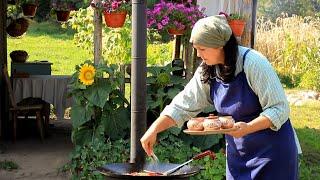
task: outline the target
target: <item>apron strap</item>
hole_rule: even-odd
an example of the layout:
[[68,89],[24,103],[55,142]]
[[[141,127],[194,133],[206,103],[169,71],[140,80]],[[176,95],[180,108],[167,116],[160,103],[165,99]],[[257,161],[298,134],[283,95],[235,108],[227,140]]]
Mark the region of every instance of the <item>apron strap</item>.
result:
[[244,66],[245,60],[247,55],[251,49],[249,47],[245,52],[243,56],[243,67],[242,71],[244,72]]

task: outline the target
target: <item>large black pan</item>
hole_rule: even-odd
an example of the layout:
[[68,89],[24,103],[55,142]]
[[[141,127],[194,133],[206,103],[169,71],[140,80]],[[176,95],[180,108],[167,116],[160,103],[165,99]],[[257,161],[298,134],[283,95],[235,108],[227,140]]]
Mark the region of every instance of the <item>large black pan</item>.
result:
[[[105,175],[106,179],[110,180],[125,179],[140,179],[142,180],[147,179],[151,180],[156,179],[169,179],[176,180],[189,179],[190,176],[193,176],[199,173],[200,169],[199,167],[186,165],[181,168],[175,172],[169,175],[165,176],[134,176],[130,175],[134,166],[134,164],[126,163],[116,163],[112,164],[108,164],[102,167],[96,169],[100,172]],[[143,170],[162,173],[179,165],[180,164],[164,163],[150,163],[144,165]]]

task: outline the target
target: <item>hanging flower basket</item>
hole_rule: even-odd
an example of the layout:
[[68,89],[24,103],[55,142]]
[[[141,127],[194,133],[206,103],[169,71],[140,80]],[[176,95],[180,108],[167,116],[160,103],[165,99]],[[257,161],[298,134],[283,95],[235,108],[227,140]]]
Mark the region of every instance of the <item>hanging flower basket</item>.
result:
[[23,4],[22,7],[23,12],[24,16],[29,17],[34,17],[36,13],[37,7],[37,5],[35,4]]
[[70,16],[70,11],[66,10],[56,10],[57,20],[59,22],[64,22],[68,21],[68,20]]
[[245,21],[241,20],[230,20],[229,22],[229,26],[230,26],[234,35],[238,37],[241,37],[244,31],[244,30],[246,23]]
[[183,35],[184,34],[186,30],[185,29],[181,29],[169,28],[168,31],[169,34],[172,35]]
[[161,1],[155,4],[152,9],[147,9],[147,28],[154,29],[158,31],[160,35],[166,34],[173,35],[180,35],[184,34],[187,39],[190,36],[191,30],[196,21],[206,16],[204,15],[204,9],[199,9],[199,6],[193,4],[189,1],[165,1],[161,0]]
[[17,19],[12,19],[10,23],[6,29],[6,31],[9,35],[13,37],[17,37],[22,35],[27,31],[29,24],[28,20],[24,18],[19,18]]
[[115,28],[123,27],[126,17],[127,13],[126,11],[120,12],[111,12],[103,11],[104,17],[105,22],[108,27]]

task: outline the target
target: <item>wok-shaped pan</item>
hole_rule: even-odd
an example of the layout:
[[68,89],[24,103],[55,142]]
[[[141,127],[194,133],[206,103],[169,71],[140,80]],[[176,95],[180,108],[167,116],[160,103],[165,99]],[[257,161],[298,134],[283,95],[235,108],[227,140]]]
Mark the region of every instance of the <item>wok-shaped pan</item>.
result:
[[[179,179],[179,180],[183,179],[187,179],[191,176],[193,176],[199,173],[200,169],[199,167],[186,165],[182,167],[178,170],[171,174],[166,176],[160,175],[162,176],[133,176],[129,174],[132,172],[132,166],[133,168],[134,164],[126,163],[115,163],[111,164],[108,164],[102,167],[96,169],[107,177],[105,178],[110,180],[117,179],[142,179],[140,180],[147,179]],[[163,173],[173,168],[178,166],[180,164],[164,163],[149,163],[144,165],[143,170],[146,171],[154,172]]]

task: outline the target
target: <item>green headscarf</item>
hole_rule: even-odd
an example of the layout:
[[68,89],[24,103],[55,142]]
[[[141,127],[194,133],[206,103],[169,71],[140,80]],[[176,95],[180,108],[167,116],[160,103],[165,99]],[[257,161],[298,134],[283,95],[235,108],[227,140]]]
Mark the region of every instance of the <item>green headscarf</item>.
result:
[[225,46],[225,45],[230,38],[232,31],[229,25],[225,16],[221,15],[217,15],[215,16],[211,16],[204,18],[201,19],[196,22],[192,30],[190,40],[191,43],[196,44],[202,45],[207,47],[216,48]]

